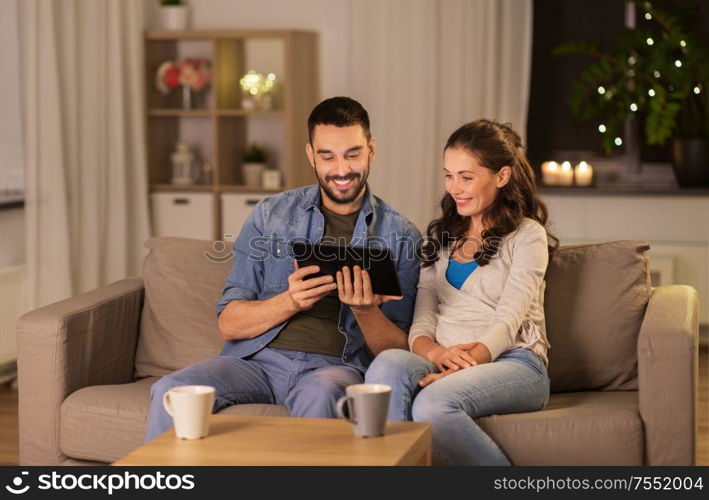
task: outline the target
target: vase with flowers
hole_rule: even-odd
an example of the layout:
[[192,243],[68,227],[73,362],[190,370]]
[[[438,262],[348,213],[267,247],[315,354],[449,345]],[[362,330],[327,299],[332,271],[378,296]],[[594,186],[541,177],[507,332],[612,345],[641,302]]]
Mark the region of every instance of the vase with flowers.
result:
[[192,58],[186,58],[175,62],[171,61],[166,61],[159,66],[156,75],[156,87],[161,94],[166,95],[170,93],[173,89],[181,88],[182,92],[182,105],[183,109],[190,109],[197,107],[205,107],[204,103],[200,103],[196,106],[194,102],[193,96],[202,97],[205,89],[209,84],[211,80],[211,70],[209,61],[204,59]]

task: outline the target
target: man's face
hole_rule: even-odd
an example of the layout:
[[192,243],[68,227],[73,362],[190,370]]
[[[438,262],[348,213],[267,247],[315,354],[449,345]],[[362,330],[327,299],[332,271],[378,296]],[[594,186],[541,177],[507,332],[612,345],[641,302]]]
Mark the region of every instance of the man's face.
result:
[[313,130],[312,145],[307,143],[306,150],[311,165],[315,170],[318,181],[326,196],[335,203],[346,204],[353,202],[364,191],[369,172],[370,163],[375,154],[375,142],[373,137],[368,141],[361,126],[357,125],[342,127],[331,125],[317,125]]

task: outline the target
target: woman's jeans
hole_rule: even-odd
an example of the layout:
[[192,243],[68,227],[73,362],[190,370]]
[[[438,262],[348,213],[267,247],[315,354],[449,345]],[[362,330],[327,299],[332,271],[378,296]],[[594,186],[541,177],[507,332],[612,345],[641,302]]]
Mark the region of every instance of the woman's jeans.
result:
[[448,465],[512,465],[498,445],[479,427],[474,418],[496,414],[518,413],[541,410],[549,400],[549,380],[545,364],[541,357],[528,348],[515,348],[505,352],[492,362],[478,365],[458,371],[421,388],[418,383],[424,375],[438,372],[435,366],[422,357],[408,351],[397,349],[386,350],[378,355],[365,374],[365,382],[389,384],[392,388],[391,399],[388,416],[388,420],[428,422],[432,424],[434,452]]

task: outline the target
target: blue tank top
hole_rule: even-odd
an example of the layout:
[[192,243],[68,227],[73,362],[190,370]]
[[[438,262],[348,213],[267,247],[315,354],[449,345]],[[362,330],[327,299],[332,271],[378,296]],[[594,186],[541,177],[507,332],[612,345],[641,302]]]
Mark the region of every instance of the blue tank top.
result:
[[466,263],[460,263],[449,257],[448,266],[446,272],[446,278],[449,283],[457,289],[460,290],[463,284],[472,272],[478,267],[478,261],[473,261]]

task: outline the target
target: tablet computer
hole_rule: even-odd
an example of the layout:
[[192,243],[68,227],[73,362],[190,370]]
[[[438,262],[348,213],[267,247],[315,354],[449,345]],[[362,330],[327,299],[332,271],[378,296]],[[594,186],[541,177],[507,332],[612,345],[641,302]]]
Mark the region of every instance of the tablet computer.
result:
[[355,264],[368,271],[371,280],[373,293],[382,295],[401,296],[402,292],[390,250],[382,247],[344,246],[339,245],[299,242],[292,242],[291,246],[294,257],[300,268],[312,265],[320,266],[320,272],[309,275],[306,279],[319,276],[330,275],[336,280],[336,273],[344,266],[349,266],[351,270]]

